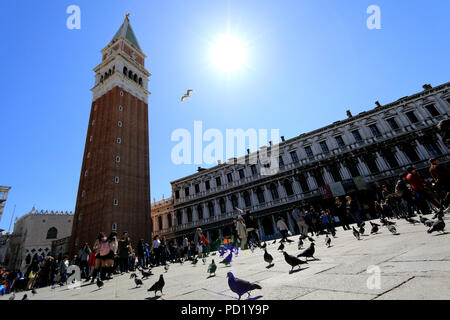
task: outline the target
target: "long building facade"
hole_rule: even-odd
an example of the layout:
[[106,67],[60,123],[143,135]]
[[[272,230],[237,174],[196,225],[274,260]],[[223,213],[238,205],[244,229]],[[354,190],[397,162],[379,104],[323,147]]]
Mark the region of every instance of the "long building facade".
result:
[[81,172],[70,249],[71,256],[78,252],[83,243],[93,244],[99,232],[109,233],[115,231],[119,233],[127,230],[133,240],[140,238],[148,239],[151,234],[150,203],[149,140],[148,111],[148,83],[150,74],[145,67],[146,56],[142,51],[132,29],[127,15],[123,23],[111,41],[102,51],[102,61],[95,69],[95,85],[92,90],[93,97]]
[[377,100],[375,108],[354,116],[348,110],[346,119],[288,140],[282,137],[279,146],[279,169],[274,175],[261,175],[261,163],[255,163],[250,160],[258,157],[258,152],[251,153],[233,163],[227,162],[172,182],[173,210],[157,217],[161,222],[154,226],[153,232],[180,242],[185,235],[191,238],[197,227],[201,227],[211,241],[230,235],[232,220],[238,213],[235,208],[248,209],[252,211],[259,226],[261,239],[269,239],[279,236],[275,219],[280,215],[284,217],[291,231],[296,233],[297,227],[290,214],[294,205],[323,208],[331,206],[334,196],[350,195],[357,200],[360,209],[366,209],[375,200],[381,185],[386,184],[392,191],[399,174],[412,164],[426,177],[430,157],[439,157],[443,164],[450,160],[449,152],[436,129],[438,122],[450,116],[450,82],[437,87],[423,86],[424,90],[382,106]]

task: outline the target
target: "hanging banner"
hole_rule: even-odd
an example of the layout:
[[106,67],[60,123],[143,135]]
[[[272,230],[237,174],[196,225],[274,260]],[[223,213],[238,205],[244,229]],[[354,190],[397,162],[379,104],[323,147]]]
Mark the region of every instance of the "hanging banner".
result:
[[325,185],[318,188],[318,189],[322,197],[322,199],[326,199],[333,198],[333,194],[332,193],[329,185]]

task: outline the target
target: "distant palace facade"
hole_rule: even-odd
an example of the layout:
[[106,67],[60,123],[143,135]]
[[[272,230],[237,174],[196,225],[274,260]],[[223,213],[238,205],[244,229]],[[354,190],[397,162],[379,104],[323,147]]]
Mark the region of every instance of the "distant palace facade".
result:
[[258,156],[258,152],[250,153],[238,162],[221,164],[206,170],[199,168],[199,172],[172,182],[171,210],[166,210],[153,217],[153,233],[180,241],[186,235],[191,238],[196,228],[200,226],[210,240],[230,235],[232,218],[238,215],[235,207],[251,210],[254,214],[263,239],[270,239],[279,235],[276,228],[275,217],[282,215],[293,233],[298,228],[289,215],[294,205],[307,206],[313,205],[319,208],[326,208],[331,205],[335,196],[351,195],[356,199],[361,209],[368,209],[368,204],[377,199],[377,193],[381,184],[387,184],[392,191],[399,174],[412,164],[426,177],[430,157],[439,157],[443,164],[450,160],[449,153],[435,127],[439,121],[450,117],[450,81],[437,87],[423,86],[424,90],[383,106],[377,100],[375,108],[354,116],[347,110],[348,118],[308,133],[286,140],[282,137],[279,147],[279,172],[269,176],[261,176],[261,164],[248,161]]

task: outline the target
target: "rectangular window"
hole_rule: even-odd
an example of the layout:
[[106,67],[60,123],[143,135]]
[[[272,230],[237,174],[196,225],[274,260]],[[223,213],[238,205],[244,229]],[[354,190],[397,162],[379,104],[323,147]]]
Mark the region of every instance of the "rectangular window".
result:
[[189,187],[186,187],[185,190],[185,195],[186,197],[189,196]]
[[304,148],[306,153],[309,158],[315,157],[314,156],[314,155],[310,146],[308,146]]
[[221,177],[220,176],[215,178],[216,184],[217,187],[221,186]]
[[411,123],[415,123],[419,121],[418,120],[416,116],[413,111],[409,111],[411,112],[407,112],[406,115]]
[[392,130],[396,130],[400,128],[399,127],[395,119],[396,118],[391,118],[386,120],[389,125],[390,126]]
[[200,185],[199,184],[195,184],[195,192],[198,193],[200,192]]
[[321,148],[324,153],[329,153],[329,149],[327,145],[326,141],[324,141],[320,142],[320,144]]
[[256,165],[251,165],[251,171],[253,175],[256,175],[257,173]]
[[299,176],[298,174],[298,180],[302,189],[303,192],[307,192],[311,189],[309,189],[309,184],[308,186],[307,180],[304,174],[300,174]]
[[292,152],[290,152],[291,158],[293,162],[294,163],[298,163],[299,161],[297,153],[294,151]]
[[205,188],[206,190],[210,190],[210,181],[208,180],[209,181],[205,181]]
[[373,136],[376,137],[382,136],[381,135],[381,134],[377,126],[375,125],[377,124],[372,124],[374,125],[370,125],[369,127]]
[[89,139],[91,143],[93,140],[93,136],[90,136],[90,139]]
[[427,109],[431,116],[435,117],[440,115],[440,114],[436,108],[433,104],[431,104],[424,107]]
[[245,174],[243,169],[240,169],[239,171],[239,175],[240,179],[241,179],[245,178]]
[[231,173],[230,173],[227,174],[227,179],[230,184],[233,180],[232,175]]
[[345,145],[344,141],[342,137],[343,136],[338,136],[335,138],[337,143],[339,147],[344,147]]
[[114,199],[113,201],[113,205],[117,206],[118,204],[118,199]]
[[284,165],[283,157],[280,155],[279,158],[279,167],[283,167]]
[[178,199],[180,198],[180,194],[179,190],[176,190],[175,193],[175,198]]
[[119,182],[119,178],[117,175],[115,178],[115,183],[118,184]]
[[358,130],[354,130],[353,132],[352,130],[352,134],[356,142],[361,142],[362,140],[362,138]]
[[117,138],[116,141],[117,144],[121,144],[121,138]]

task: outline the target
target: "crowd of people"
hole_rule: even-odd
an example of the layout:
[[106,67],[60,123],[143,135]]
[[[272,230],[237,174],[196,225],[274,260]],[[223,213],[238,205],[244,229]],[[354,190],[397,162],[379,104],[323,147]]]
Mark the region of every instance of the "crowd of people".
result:
[[[231,226],[232,232],[230,242],[226,243],[227,239],[219,238],[211,244],[199,227],[190,241],[186,235],[180,244],[176,240],[166,241],[164,237],[156,235],[150,245],[141,238],[133,249],[131,239],[126,231],[119,237],[115,231],[108,236],[100,232],[92,247],[87,242],[71,260],[66,256],[56,259],[51,256],[35,256],[24,273],[19,270],[7,271],[0,269],[0,295],[58,284],[63,286],[73,279],[74,270],[73,265],[79,267],[81,280],[93,283],[98,277],[103,280],[112,279],[113,274],[120,274],[132,272],[141,267],[145,269],[170,263],[178,263],[203,257],[216,250],[225,243],[244,249],[261,246],[260,231],[252,212],[236,208],[238,215],[234,218]],[[379,200],[374,201],[372,206],[361,206],[349,195],[335,198],[334,203],[326,208],[317,208],[312,205],[295,205],[289,213],[298,228],[298,233],[307,236],[319,235],[325,231],[334,235],[338,226],[351,231],[350,224],[356,223],[358,227],[366,220],[375,218],[396,219],[415,216],[417,213],[425,215],[449,210],[450,200],[450,172],[446,167],[440,164],[438,158],[432,158],[430,162],[429,174],[433,180],[428,181],[421,177],[412,166],[407,168],[406,172],[400,174],[393,190],[389,190],[388,186],[383,185],[379,191]],[[276,226],[284,242],[292,233],[284,216],[280,215],[276,217]]]

